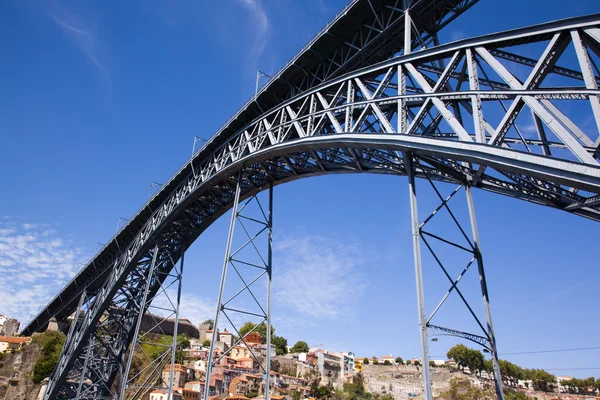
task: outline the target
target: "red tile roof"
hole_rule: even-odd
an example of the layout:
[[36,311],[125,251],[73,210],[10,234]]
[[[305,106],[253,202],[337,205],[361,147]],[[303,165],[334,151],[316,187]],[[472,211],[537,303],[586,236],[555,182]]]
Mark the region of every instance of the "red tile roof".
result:
[[4,336],[0,336],[0,342],[3,342],[13,344],[20,344],[28,342],[31,340],[31,337],[22,337]]

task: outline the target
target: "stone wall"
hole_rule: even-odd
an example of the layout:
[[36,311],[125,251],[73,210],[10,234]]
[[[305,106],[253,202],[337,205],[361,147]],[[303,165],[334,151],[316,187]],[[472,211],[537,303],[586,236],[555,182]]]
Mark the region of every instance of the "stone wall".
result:
[[[409,392],[422,398],[423,390],[422,371],[422,367],[409,366],[363,365],[363,374],[365,378],[365,389],[373,393],[390,394],[396,399],[408,399]],[[440,393],[449,389],[449,383],[453,376],[464,375],[459,372],[451,372],[445,368],[432,368],[432,388],[434,398],[440,394]]]
[[18,320],[14,319],[7,318],[1,326],[0,324],[0,336],[14,336],[16,335],[18,331],[20,326],[20,322]]
[[[147,313],[143,317],[140,329],[144,332],[161,333],[163,332],[168,335],[173,335],[174,331],[175,323],[174,319],[164,319],[158,316]],[[199,330],[190,322],[186,320],[179,320],[178,329],[178,335],[186,334],[189,338],[198,339],[199,337]]]

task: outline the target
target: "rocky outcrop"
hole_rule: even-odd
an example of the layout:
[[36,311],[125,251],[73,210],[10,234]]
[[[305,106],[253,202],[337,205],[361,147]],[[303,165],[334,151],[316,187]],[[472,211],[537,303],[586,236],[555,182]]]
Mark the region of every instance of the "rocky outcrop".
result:
[[41,349],[39,345],[32,343],[27,345],[20,351],[13,353],[7,353],[0,355],[0,399],[9,400],[24,400],[37,399],[41,384],[34,384],[32,379],[33,377],[33,371],[35,364],[41,355]]
[[[408,399],[412,396],[416,395],[422,398],[423,386],[421,367],[410,366],[363,365],[363,374],[365,378],[365,389],[369,392],[373,393],[390,394],[396,399]],[[432,392],[434,397],[438,396],[440,393],[449,389],[450,380],[455,376],[464,376],[462,372],[452,372],[445,368],[432,368]]]

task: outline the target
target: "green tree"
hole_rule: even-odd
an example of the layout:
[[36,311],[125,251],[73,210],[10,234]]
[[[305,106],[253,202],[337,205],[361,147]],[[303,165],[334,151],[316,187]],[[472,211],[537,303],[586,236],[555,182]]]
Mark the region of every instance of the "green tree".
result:
[[435,362],[430,360],[429,362],[429,366],[432,367],[436,367],[436,366]]
[[362,363],[364,364],[362,365],[369,365],[369,360],[368,358],[364,358]]
[[379,363],[377,359],[374,359],[373,361],[373,365],[379,365]]
[[539,390],[547,392],[551,391],[552,384],[557,382],[555,376],[542,369],[537,369],[533,371],[532,376],[532,380],[535,387]]
[[472,373],[479,374],[484,368],[484,363],[485,359],[482,352],[478,350],[471,349],[467,349],[466,356],[466,365]]
[[207,324],[209,325],[209,329],[212,330],[214,326],[214,320],[210,319],[209,319],[202,322],[202,326],[203,324]]
[[309,352],[309,348],[308,344],[304,341],[297,341],[294,345],[291,350],[291,353],[305,353]]
[[412,360],[406,360],[405,365],[407,365],[407,366],[412,364],[411,361]]
[[287,346],[287,339],[284,338],[279,336],[273,335],[271,339],[272,344],[275,345],[276,353],[278,355],[283,355],[287,354],[288,351]]
[[400,365],[403,365],[404,363],[402,358],[400,357],[396,357],[395,362]]
[[[240,335],[243,337],[252,331],[260,333],[262,345],[266,343],[266,334],[267,330],[266,325],[264,322],[258,325],[252,322],[246,322],[239,330]],[[273,325],[271,325],[271,336],[274,336],[275,329]]]
[[211,341],[207,339],[208,340],[204,340],[203,342],[203,346],[205,347],[209,347],[211,345]]
[[493,372],[493,364],[492,360],[484,360],[484,363],[483,368],[486,372],[491,373]]
[[42,349],[42,356],[37,361],[34,366],[33,383],[39,383],[45,378],[50,376],[56,367],[62,349],[66,339],[65,335],[60,332],[48,331],[33,337],[33,342],[39,345]]
[[469,348],[462,344],[459,344],[452,347],[447,353],[447,357],[455,361],[460,369],[464,369],[467,365],[467,355]]
[[357,373],[353,378],[351,383],[344,383],[343,388],[344,392],[348,393],[350,395],[350,399],[356,399],[363,396],[365,392],[364,383],[364,377],[361,373]]
[[419,366],[421,365],[421,362],[417,360],[417,362],[416,360],[413,364],[418,367]]
[[384,363],[382,364],[387,365],[391,365],[391,362],[388,360],[384,360]]

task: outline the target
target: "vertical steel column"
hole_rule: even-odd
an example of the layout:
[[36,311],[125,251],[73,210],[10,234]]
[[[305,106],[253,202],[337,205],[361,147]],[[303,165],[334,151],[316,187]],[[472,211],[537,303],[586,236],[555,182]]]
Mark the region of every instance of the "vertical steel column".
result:
[[171,358],[171,365],[169,378],[168,393],[167,399],[172,399],[173,386],[174,374],[174,368],[176,356],[177,346],[178,325],[179,321],[179,314],[181,294],[182,282],[182,277],[184,265],[184,259],[185,251],[183,247],[182,247],[180,263],[180,267],[177,278],[178,282],[178,288],[176,304],[175,323],[173,333],[172,351]]
[[424,400],[432,400],[428,347],[428,334],[427,319],[425,313],[425,307],[422,268],[420,241],[420,233],[415,182],[413,158],[412,153],[408,152],[404,154],[404,159],[408,175],[412,230],[416,285],[417,293],[418,311],[422,358],[422,371],[424,386]]
[[220,313],[222,305],[222,300],[225,283],[230,257],[231,247],[233,236],[241,189],[241,184],[242,176],[240,172],[238,177],[232,210],[230,226],[227,243],[221,280],[217,303],[216,315],[215,316],[212,336],[206,369],[204,400],[208,400],[210,389],[210,379],[212,371],[212,367],[214,347],[217,337],[217,331]]
[[494,331],[492,321],[490,304],[488,291],[480,245],[479,236],[471,189],[468,185],[465,188],[469,212],[475,251],[475,256],[477,261],[482,295],[486,315],[487,331],[492,358],[494,374],[495,388],[499,400],[504,400],[502,388],[502,382],[498,359],[498,355]]
[[404,55],[411,53],[412,41],[412,23],[409,12],[410,0],[404,0],[404,23],[405,21],[404,28]]
[[267,333],[266,344],[267,346],[266,359],[265,394],[264,395],[265,400],[269,400],[270,396],[270,379],[271,339],[271,294],[272,272],[272,239],[273,217],[273,185],[271,181],[269,184],[269,201],[268,230],[269,228],[268,237],[268,249],[267,272],[268,279],[267,284]]
[[130,346],[130,350],[126,366],[125,373],[123,376],[123,382],[121,388],[121,392],[119,396],[119,400],[125,400],[125,395],[128,384],[128,379],[136,345],[143,318],[145,312],[148,293],[150,289],[152,278],[154,272],[158,250],[158,246],[155,246],[153,255],[147,278],[146,284],[142,298],[140,314],[137,316],[136,327],[134,333],[133,340]]

